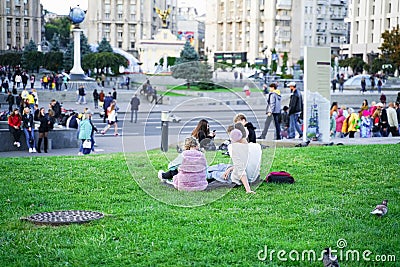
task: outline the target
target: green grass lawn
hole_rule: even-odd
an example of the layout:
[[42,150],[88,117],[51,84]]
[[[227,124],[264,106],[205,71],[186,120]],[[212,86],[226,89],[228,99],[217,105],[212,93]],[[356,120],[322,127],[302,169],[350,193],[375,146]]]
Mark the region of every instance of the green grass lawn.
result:
[[[131,154],[93,155],[81,157],[57,157],[1,158],[0,163],[1,168],[0,197],[0,266],[223,266],[322,266],[321,261],[292,261],[289,257],[289,252],[294,250],[301,254],[305,250],[314,250],[318,256],[325,247],[337,248],[337,240],[345,239],[348,245],[342,249],[343,254],[341,266],[399,266],[399,262],[367,262],[362,260],[362,253],[366,250],[372,251],[371,259],[377,255],[394,255],[399,259],[400,186],[399,145],[371,145],[361,146],[316,147],[276,149],[271,171],[287,170],[295,177],[297,183],[290,185],[262,184],[256,189],[257,195],[246,194],[243,187],[207,192],[179,192],[161,185],[157,179],[157,170],[165,167],[167,160],[177,156],[173,151],[165,155],[158,151]],[[34,225],[18,218],[40,212],[73,209],[92,210],[108,214],[104,219],[85,224],[54,227]],[[384,218],[376,218],[368,213],[385,198],[389,199],[389,212]],[[265,150],[263,156],[262,177],[268,173],[273,151]],[[228,162],[221,154],[207,152],[208,163]],[[360,261],[351,260],[350,253],[347,262],[345,255],[350,250],[360,252]],[[281,249],[281,258],[287,258],[286,262],[278,259],[277,253]],[[297,255],[292,251],[292,258]]]

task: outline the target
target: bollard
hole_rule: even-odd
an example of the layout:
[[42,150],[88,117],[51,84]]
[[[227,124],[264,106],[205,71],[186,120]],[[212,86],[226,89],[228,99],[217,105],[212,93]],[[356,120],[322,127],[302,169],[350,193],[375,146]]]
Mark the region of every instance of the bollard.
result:
[[168,151],[168,133],[169,115],[169,111],[162,111],[161,114],[161,151],[166,152]]

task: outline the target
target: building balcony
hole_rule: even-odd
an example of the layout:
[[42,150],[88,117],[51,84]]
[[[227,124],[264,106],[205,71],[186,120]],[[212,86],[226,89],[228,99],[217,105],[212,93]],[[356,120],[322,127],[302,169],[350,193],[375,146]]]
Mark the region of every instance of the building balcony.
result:
[[329,5],[329,1],[327,0],[317,0],[317,5]]
[[331,0],[330,4],[332,5],[330,6],[344,6],[346,5],[345,1],[341,0]]
[[284,20],[288,21],[289,20],[290,21],[291,20],[291,16],[287,15],[276,15],[276,20]]
[[286,36],[279,35],[275,36],[275,42],[278,43],[285,42],[289,42],[291,41],[291,37],[290,36]]
[[344,20],[346,16],[345,14],[331,14],[330,16],[331,20]]
[[291,0],[278,0],[276,4],[276,9],[279,10],[291,10],[292,8],[292,4]]
[[320,20],[326,19],[327,15],[326,17],[326,14],[318,14],[317,13],[316,18]]
[[346,35],[346,33],[347,31],[343,29],[331,29],[330,32],[331,34],[340,35]]
[[324,29],[317,29],[316,32],[318,35],[325,35],[326,34],[326,30]]

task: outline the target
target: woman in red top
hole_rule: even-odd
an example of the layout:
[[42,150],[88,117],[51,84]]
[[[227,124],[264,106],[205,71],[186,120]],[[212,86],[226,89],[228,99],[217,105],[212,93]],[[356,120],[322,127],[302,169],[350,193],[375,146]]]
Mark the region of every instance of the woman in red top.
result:
[[12,112],[8,118],[8,123],[10,132],[13,136],[14,140],[14,145],[19,148],[20,146],[21,128],[22,118],[20,114],[18,109],[14,109],[14,111]]

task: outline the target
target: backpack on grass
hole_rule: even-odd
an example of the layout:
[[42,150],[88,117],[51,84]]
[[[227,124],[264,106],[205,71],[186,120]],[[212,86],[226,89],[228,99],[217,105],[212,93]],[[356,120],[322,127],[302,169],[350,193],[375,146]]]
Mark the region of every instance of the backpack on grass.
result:
[[268,183],[289,183],[291,184],[295,182],[295,179],[288,173],[284,171],[279,171],[281,172],[270,172],[267,176],[265,181]]

